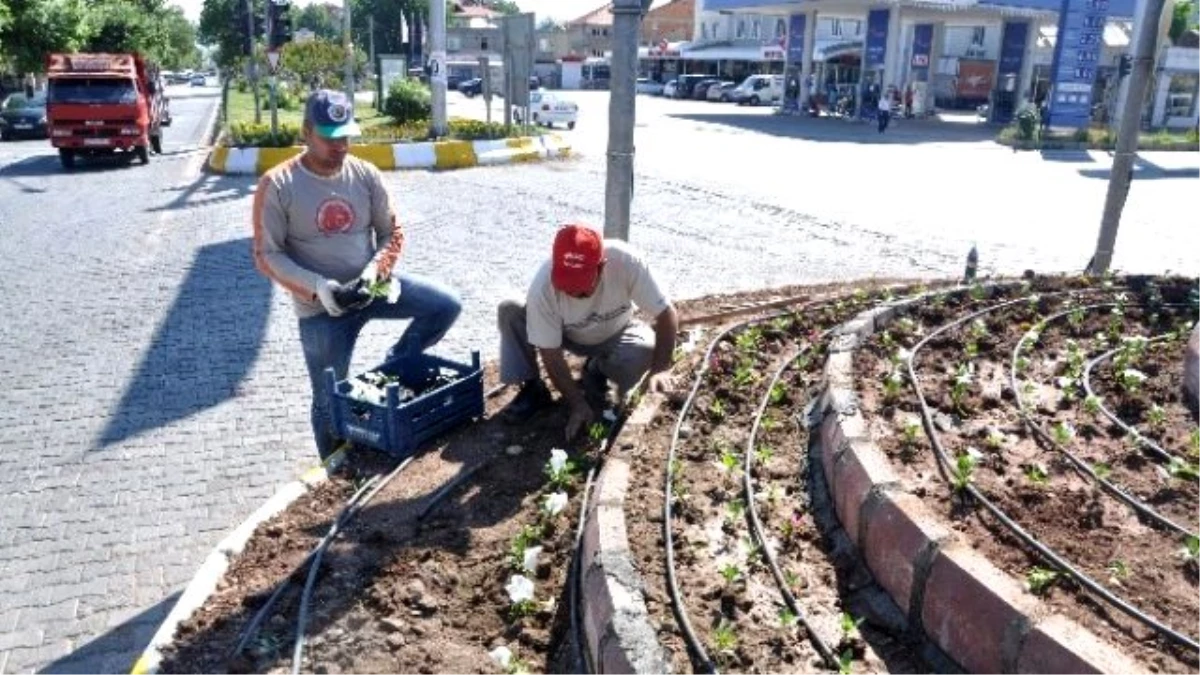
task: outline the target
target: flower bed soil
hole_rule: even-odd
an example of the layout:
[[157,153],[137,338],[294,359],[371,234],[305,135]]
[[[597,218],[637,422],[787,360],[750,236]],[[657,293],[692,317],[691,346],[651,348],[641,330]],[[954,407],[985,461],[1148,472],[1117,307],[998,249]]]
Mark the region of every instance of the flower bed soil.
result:
[[[316,672],[495,672],[504,670],[487,653],[497,646],[508,646],[521,667],[534,672],[571,672],[577,668],[571,657],[565,584],[587,461],[594,451],[581,441],[572,454],[580,463],[571,486],[569,505],[540,543],[544,549],[533,575],[539,607],[531,616],[515,619],[504,587],[514,572],[509,547],[522,528],[537,521],[547,488],[544,469],[552,447],[560,447],[566,412],[558,406],[515,428],[490,419],[516,393],[510,390],[487,402],[487,418],[444,438],[425,451],[372,500],[327,551],[322,564],[308,622],[304,670]],[[290,669],[300,594],[308,568],[297,568],[327,531],[349,497],[371,476],[386,473],[395,463],[383,454],[355,449],[341,469],[275,517],[260,525],[206,603],[179,626],[174,643],[164,651],[161,672],[286,672]],[[793,287],[680,301],[677,309],[685,320],[716,312],[738,311],[755,304],[826,288]],[[243,654],[232,653],[249,621],[288,574],[293,582]],[[419,513],[442,486],[482,462],[489,462],[450,494],[422,525],[416,521]],[[485,391],[497,384],[495,363],[485,366]],[[515,458],[504,451],[511,445],[523,446]]]
[[[956,491],[938,464],[920,422],[920,408],[908,382],[890,392],[885,380],[903,364],[903,353],[934,330],[973,311],[1036,292],[1042,295],[981,316],[982,324],[969,323],[934,338],[912,361],[944,448],[954,458],[970,454],[978,458],[971,477],[976,487],[1025,529],[1117,596],[1194,640],[1200,612],[1195,563],[1181,561],[1182,536],[1140,517],[1072,465],[1022,421],[1010,381],[1010,367],[1017,342],[1047,316],[1089,304],[1126,302],[1123,313],[1114,318],[1109,308],[1100,308],[1040,326],[1039,338],[1028,347],[1018,382],[1033,422],[1120,488],[1193,533],[1197,526],[1197,485],[1194,478],[1169,477],[1161,461],[1129,442],[1123,429],[1084,409],[1082,385],[1068,377],[1071,351],[1085,353],[1088,360],[1120,343],[1120,337],[1159,335],[1195,320],[1194,307],[1143,309],[1141,294],[1117,288],[1090,288],[1086,294],[1054,295],[1079,284],[1058,279],[975,299],[966,294],[918,306],[875,335],[855,355],[856,385],[874,441],[889,455],[905,489],[919,496],[977,549],[1051,605],[1158,672],[1195,672],[1198,654],[1175,645],[1084,591],[1063,574],[1040,588],[1034,568],[1051,568],[996,520]],[[1144,414],[1152,401],[1164,409],[1164,419],[1154,433],[1194,465],[1196,454],[1184,455],[1196,425],[1181,390],[1185,330],[1179,339],[1153,344],[1135,366],[1150,375],[1137,395],[1123,395],[1113,380],[1112,367],[1098,367],[1093,377],[1097,393],[1127,423],[1145,428]],[[1167,302],[1185,303],[1195,280],[1172,279],[1160,283]],[[961,363],[974,362],[972,381],[956,403],[952,394]]]
[[[928,672],[930,668],[901,637],[866,623],[848,634],[841,628],[844,614],[861,619],[862,609],[847,599],[852,590],[847,568],[835,566],[830,543],[817,522],[809,463],[809,435],[800,423],[807,405],[820,393],[828,337],[823,333],[870,306],[875,298],[843,286],[806,290],[813,297],[835,293],[838,299],[803,308],[754,328],[734,331],[715,347],[706,379],[683,423],[673,472],[673,533],[677,584],[694,632],[719,669],[737,672],[809,672],[830,670],[801,628],[782,621],[783,598],[748,529],[742,486],[743,463],[753,419],[776,371],[790,363],[770,398],[755,443],[753,462],[755,501],[766,539],[798,604],[817,633],[854,672]],[[663,531],[663,500],[670,443],[684,397],[678,395],[648,428],[632,469],[626,511],[630,545],[643,583],[649,615],[677,673],[704,669],[703,663],[690,655],[672,607],[666,577]],[[695,353],[675,366],[681,381],[695,377],[706,345],[720,329],[708,326]]]

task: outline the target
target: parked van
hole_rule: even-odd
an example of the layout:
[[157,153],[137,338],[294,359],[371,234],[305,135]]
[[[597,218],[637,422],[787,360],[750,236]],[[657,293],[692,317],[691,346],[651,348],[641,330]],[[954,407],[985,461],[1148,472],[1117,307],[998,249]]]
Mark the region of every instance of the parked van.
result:
[[784,80],[782,75],[769,75],[757,74],[748,76],[743,82],[729,92],[729,99],[741,105],[758,105],[763,103],[772,104],[782,100]]

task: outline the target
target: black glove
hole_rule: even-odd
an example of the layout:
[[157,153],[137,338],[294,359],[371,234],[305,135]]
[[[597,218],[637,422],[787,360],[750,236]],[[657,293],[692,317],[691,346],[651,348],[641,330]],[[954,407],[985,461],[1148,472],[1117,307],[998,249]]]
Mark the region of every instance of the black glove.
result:
[[360,278],[351,282],[340,284],[333,290],[332,296],[339,307],[346,311],[362,309],[369,305],[373,299],[364,283]]

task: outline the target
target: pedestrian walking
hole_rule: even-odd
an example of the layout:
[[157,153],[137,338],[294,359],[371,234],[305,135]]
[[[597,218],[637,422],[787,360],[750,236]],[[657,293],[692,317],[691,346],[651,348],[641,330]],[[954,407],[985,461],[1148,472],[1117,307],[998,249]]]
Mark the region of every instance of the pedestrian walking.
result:
[[886,129],[890,121],[892,101],[890,96],[886,95],[879,96],[877,107],[877,111],[878,133],[882,134]]
[[[500,380],[505,383],[522,385],[518,394],[503,413],[504,418],[513,423],[526,421],[552,401],[551,393],[539,375],[539,355],[553,385],[570,408],[566,432],[568,441],[588,425],[606,404],[611,380],[616,383],[621,402],[648,372],[650,391],[669,391],[674,385],[668,373],[674,352],[678,322],[676,311],[641,254],[626,242],[604,238],[595,230],[582,224],[562,227],[555,236],[551,259],[541,264],[529,288],[525,302],[505,301],[497,307],[500,336]],[[566,352],[585,357],[582,386],[574,381],[564,356]],[[653,328],[634,319],[634,306],[653,318]]]
[[311,422],[318,453],[323,460],[333,453],[336,441],[331,419],[325,371],[332,366],[338,379],[345,379],[359,331],[371,320],[411,319],[411,323],[388,352],[387,361],[415,356],[439,341],[459,316],[461,305],[457,293],[435,281],[397,270],[406,239],[378,168],[349,154],[350,138],[362,133],[354,118],[352,101],[339,91],[316,90],[307,97],[302,133],[307,147],[302,154],[268,171],[259,181],[253,204],[253,253],[257,269],[292,295],[299,322],[299,336],[312,388]]
[[908,84],[904,93],[904,115],[906,119],[911,119],[914,114],[913,105],[914,97],[914,93],[912,84]]

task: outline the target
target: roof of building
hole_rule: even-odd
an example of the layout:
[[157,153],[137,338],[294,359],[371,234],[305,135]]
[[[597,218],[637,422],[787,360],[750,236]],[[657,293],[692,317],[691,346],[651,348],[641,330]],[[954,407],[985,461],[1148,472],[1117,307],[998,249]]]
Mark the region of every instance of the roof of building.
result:
[[612,3],[605,3],[604,5],[581,16],[573,20],[566,22],[569,25],[585,24],[586,25],[612,25],[613,21],[612,7]]
[[459,3],[455,3],[453,15],[457,17],[468,18],[480,18],[491,19],[501,16],[501,13],[482,5]]

